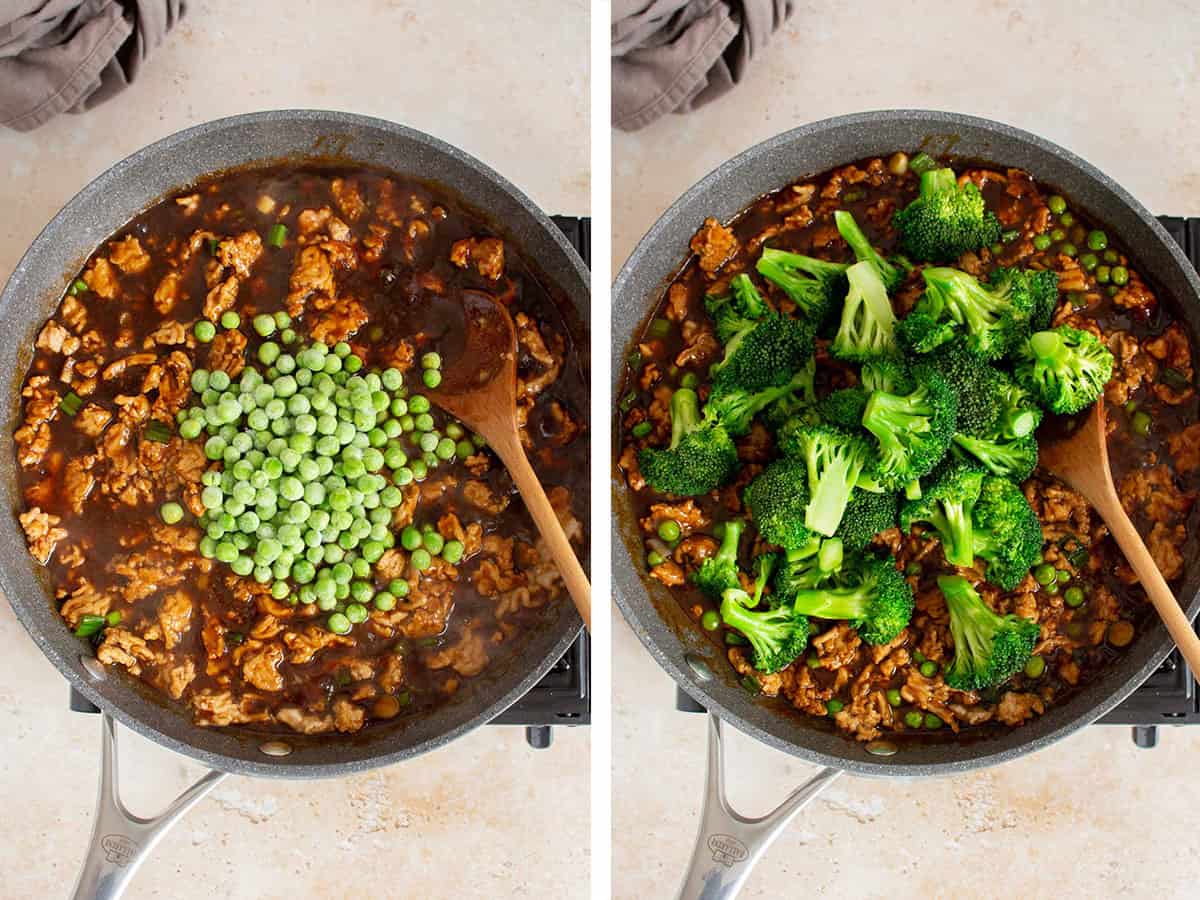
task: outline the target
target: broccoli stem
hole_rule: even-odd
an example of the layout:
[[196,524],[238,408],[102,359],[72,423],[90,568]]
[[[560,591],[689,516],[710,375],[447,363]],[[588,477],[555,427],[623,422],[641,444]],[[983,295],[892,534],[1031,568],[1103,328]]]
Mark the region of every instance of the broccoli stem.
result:
[[806,511],[806,526],[824,535],[833,535],[842,519],[861,465],[856,465],[850,454],[836,453],[825,465],[822,472],[816,459],[817,451],[811,447],[808,454],[809,483],[811,492],[809,504]]
[[736,563],[741,537],[746,526],[745,520],[736,518],[722,522],[722,532],[721,543],[715,558],[720,561]]
[[1023,408],[1005,410],[1001,419],[1001,426],[1005,437],[1018,438],[1023,437],[1031,433],[1036,427],[1038,420],[1037,414],[1032,409]]
[[818,569],[824,573],[831,573],[841,568],[844,556],[842,539],[834,537],[824,540],[821,544],[818,554]]
[[1040,361],[1047,365],[1052,366],[1056,364],[1063,351],[1063,340],[1060,335],[1052,331],[1042,331],[1032,335],[1029,340],[1031,348]]
[[689,433],[699,427],[701,420],[698,396],[694,390],[687,388],[678,388],[671,397],[670,405],[672,424],[672,438],[668,449],[675,450],[682,439]]
[[957,179],[954,172],[951,168],[940,168],[922,172],[920,178],[919,195],[924,198],[931,197],[939,193],[954,190],[957,186]]
[[975,555],[972,510],[969,506],[961,502],[952,502],[942,501],[944,524],[946,530],[942,532],[944,538],[950,537],[949,546],[943,538],[943,550],[947,561],[956,566],[967,567],[973,565]]
[[919,479],[914,479],[905,485],[904,491],[906,499],[913,500],[920,499],[923,495],[921,485]]
[[902,396],[876,391],[871,394],[863,414],[863,426],[873,433],[884,449],[895,452],[905,447],[898,435],[913,432],[927,432],[931,429],[928,417],[930,410],[920,403],[920,392]]
[[796,614],[824,619],[856,621],[866,618],[870,603],[869,583],[865,582],[849,586],[820,589],[803,589],[796,592],[793,602],[793,609]]

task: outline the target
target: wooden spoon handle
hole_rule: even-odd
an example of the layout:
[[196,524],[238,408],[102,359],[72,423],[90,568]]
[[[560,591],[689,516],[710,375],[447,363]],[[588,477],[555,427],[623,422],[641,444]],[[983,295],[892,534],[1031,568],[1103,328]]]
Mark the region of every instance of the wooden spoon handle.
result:
[[586,627],[590,631],[591,619],[590,583],[535,472],[530,465],[518,438],[514,437],[513,441],[491,442],[492,447],[504,462],[549,550]]
[[1139,534],[1114,495],[1112,502],[1107,504],[1105,519],[1114,538],[1134,571],[1138,576],[1145,592],[1156,609],[1195,677],[1200,681],[1200,639],[1166,582]]

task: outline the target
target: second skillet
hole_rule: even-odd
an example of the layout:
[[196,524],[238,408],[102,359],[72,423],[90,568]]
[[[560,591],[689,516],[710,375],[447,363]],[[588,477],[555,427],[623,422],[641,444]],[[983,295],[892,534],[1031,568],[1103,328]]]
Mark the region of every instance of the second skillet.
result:
[[[1036,751],[1098,719],[1147,679],[1171,649],[1171,640],[1160,623],[1151,628],[1095,681],[1033,722],[988,739],[911,744],[889,757],[872,756],[862,745],[748,695],[716,645],[706,639],[667,589],[646,580],[641,564],[641,542],[632,496],[613,466],[613,577],[617,604],[643,643],[673,679],[711,714],[709,794],[691,871],[683,896],[732,897],[751,866],[780,825],[832,778],[842,772],[874,776],[951,774],[1006,761]],[[1173,307],[1194,342],[1200,341],[1200,280],[1182,252],[1153,216],[1121,187],[1081,158],[1035,135],[985,119],[937,111],[901,110],[855,114],[810,124],[771,139],[730,160],[692,187],[657,221],[628,259],[615,282],[612,338],[613,396],[619,396],[622,366],[644,322],[685,257],[688,240],[707,216],[727,221],[759,197],[807,175],[814,175],[856,160],[904,149],[1018,167],[1051,185],[1116,234]],[[768,821],[753,823],[738,817],[724,802],[719,776],[720,721],[725,721],[769,745],[827,768],[811,785],[801,789]],[[1192,566],[1178,593],[1190,619],[1200,610],[1200,568]]]

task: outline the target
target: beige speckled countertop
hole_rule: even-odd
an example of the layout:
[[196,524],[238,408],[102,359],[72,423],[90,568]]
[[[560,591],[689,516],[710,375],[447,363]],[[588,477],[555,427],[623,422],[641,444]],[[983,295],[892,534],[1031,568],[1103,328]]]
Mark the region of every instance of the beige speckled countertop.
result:
[[[1096,163],[1156,212],[1200,216],[1200,129],[1193,114],[1200,101],[1200,21],[1179,2],[1008,3],[1001,0],[972,0],[955,4],[801,2],[792,23],[738,91],[690,117],[670,117],[635,135],[616,135],[613,146],[614,272],[662,210],[696,180],[734,153],[792,126],[841,113],[898,106],[941,108],[990,116],[1042,134]],[[1126,728],[1088,729],[1033,757],[989,771],[933,781],[842,780],[799,816],[754,873],[743,896],[871,897],[1196,896],[1200,859],[1194,835],[1200,820],[1200,730],[1163,729],[1155,751],[1135,750]],[[614,628],[614,884],[618,898],[660,897],[674,891],[690,850],[702,791],[704,717],[675,713],[673,687],[622,622]],[[732,767],[752,775],[730,777],[733,802],[749,814],[762,814],[813,769],[735,733],[730,740]],[[905,38],[894,30],[898,10],[903,10]]]
[[[374,114],[415,126],[464,148],[505,174],[550,213],[587,214],[589,201],[587,0],[542,0],[501,7],[483,2],[443,4],[381,0],[330,5],[311,2],[199,0],[132,89],[84,117],[66,116],[29,135],[0,134],[0,283],[52,214],[93,176],[134,150],[183,127],[220,116],[267,108],[314,106]],[[346,780],[297,783],[229,778],[169,833],[131,885],[130,898],[240,898],[341,898],[584,897],[587,890],[588,730],[559,728],[550,751],[530,751],[519,728],[483,728],[433,755]],[[89,832],[99,761],[99,720],[67,711],[65,684],[25,634],[6,604],[0,602],[0,809],[6,810],[0,838],[1,897],[36,900],[67,895]],[[200,773],[199,767],[123,731],[123,768],[136,811],[150,814]]]

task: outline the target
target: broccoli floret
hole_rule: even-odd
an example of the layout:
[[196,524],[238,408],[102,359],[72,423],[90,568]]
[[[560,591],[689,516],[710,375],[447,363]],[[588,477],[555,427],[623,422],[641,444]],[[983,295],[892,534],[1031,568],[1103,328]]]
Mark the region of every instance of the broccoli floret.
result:
[[880,358],[866,361],[861,365],[860,378],[862,386],[867,391],[877,390],[895,394],[904,394],[910,392],[915,385],[905,364],[896,358]]
[[861,487],[852,494],[835,536],[841,539],[845,550],[852,553],[858,552],[866,548],[878,534],[892,528],[896,524],[898,500],[896,492],[873,492],[863,488]]
[[791,610],[797,615],[848,621],[852,623],[863,641],[873,645],[884,644],[892,640],[910,621],[914,604],[912,589],[896,568],[894,558],[867,557],[844,574],[848,582],[830,586],[796,591]]
[[1070,415],[1089,407],[1100,395],[1113,373],[1113,356],[1101,340],[1091,333],[1061,325],[1053,330],[1037,332],[1018,347],[1014,372],[1017,381],[1032,394],[1043,407],[1055,413]]
[[646,481],[652,488],[663,493],[686,496],[703,494],[727,482],[739,466],[736,446],[723,427],[706,421],[700,416],[698,397],[692,389],[680,388],[671,396],[672,438],[668,448],[645,448],[639,454],[639,467]]
[[1035,330],[1048,328],[1059,297],[1057,273],[1052,270],[1036,271],[1002,267],[992,271],[989,277],[989,282],[994,289],[1009,290],[1017,299],[1017,305],[1030,311],[1030,326]]
[[720,391],[735,388],[752,393],[788,383],[795,373],[803,368],[813,352],[813,336],[811,328],[800,320],[776,314],[770,314],[757,321],[750,330],[738,333],[724,345],[725,352],[722,360],[711,368],[715,390]]
[[936,323],[952,322],[965,333],[967,349],[986,359],[997,359],[1006,355],[1014,345],[1028,333],[1029,321],[1033,312],[1031,295],[1023,289],[1013,289],[1016,279],[1008,278],[993,286],[983,285],[970,274],[953,268],[929,267],[921,271],[926,285],[925,293],[913,313],[929,317]]
[[795,253],[765,247],[756,267],[760,274],[783,291],[812,323],[819,324],[826,319],[846,289],[846,276],[847,264],[831,262]]
[[910,313],[897,323],[896,330],[897,341],[903,347],[915,354],[927,354],[954,340],[958,335],[956,325],[950,320],[936,318],[919,304]]
[[860,474],[872,458],[871,447],[863,437],[845,430],[826,425],[809,425],[795,420],[780,431],[778,445],[783,454],[805,462],[809,497],[805,515],[805,527],[826,536],[832,536],[838,527]]
[[709,296],[705,298],[705,305],[709,315],[713,318],[718,339],[724,344],[749,331],[757,321],[772,312],[748,275],[743,273],[734,277],[730,283],[730,292],[720,296]]
[[741,587],[738,575],[738,551],[741,537],[747,523],[741,519],[732,519],[723,523],[723,532],[720,546],[717,553],[705,559],[692,578],[695,584],[708,595],[719,598],[726,589]]
[[839,232],[853,252],[858,262],[868,262],[876,269],[888,292],[895,290],[905,278],[905,271],[887,260],[874,248],[851,214],[844,210],[839,210],[834,213],[835,224]]
[[974,555],[983,558],[988,563],[986,573],[988,580],[1006,590],[1012,590],[1022,581],[1039,557],[1043,544],[1043,535],[1040,522],[1018,485],[1002,477],[990,476],[985,478],[974,511]]
[[791,419],[801,417],[812,418],[810,414],[815,403],[815,380],[816,362],[815,357],[810,357],[803,368],[793,376],[789,390],[765,408],[762,412],[761,418],[768,428],[775,432]]
[[954,436],[955,445],[987,468],[991,473],[1020,482],[1029,477],[1037,466],[1038,458],[1038,443],[1035,435],[1030,434],[1017,438],[1007,438],[998,435],[990,439],[959,433]]
[[735,387],[726,387],[713,392],[705,406],[704,413],[706,420],[722,425],[733,438],[749,433],[755,416],[772,404],[811,392],[812,374],[806,366],[787,383],[755,392],[751,392]]
[[947,685],[958,690],[973,691],[995,686],[1005,682],[1025,666],[1039,637],[1039,626],[1034,622],[1011,614],[1000,616],[991,610],[967,580],[960,576],[942,576],[937,579],[950,615],[950,627],[955,649],[955,658],[944,674]]
[[762,611],[751,611],[757,604],[752,596],[739,587],[724,591],[720,612],[723,623],[741,633],[749,642],[753,651],[755,669],[765,673],[776,672],[786,667],[803,652],[807,644],[809,629],[807,620],[794,614],[790,608],[782,606]]
[[884,283],[875,267],[870,262],[858,262],[847,270],[849,289],[844,302],[839,327],[830,347],[830,352],[840,359],[857,362],[893,354],[898,350],[894,333],[896,318]]
[[945,454],[955,432],[957,401],[953,391],[942,376],[932,368],[920,367],[912,372],[917,386],[908,394],[898,395],[880,391],[872,392],[862,418],[863,426],[875,436],[879,446],[879,462],[870,473],[883,485],[897,489],[931,471]]
[[973,512],[979,498],[985,476],[980,468],[968,462],[952,460],[940,467],[922,487],[922,497],[905,502],[900,513],[901,529],[907,534],[915,522],[927,523],[936,530],[941,540],[944,556],[952,565],[968,567],[974,563],[975,555]]
[[816,588],[832,584],[842,565],[844,551],[842,542],[836,538],[823,539],[814,536],[804,547],[787,551],[777,563],[773,580],[772,605],[790,605],[797,590]]
[[953,170],[947,168],[926,171],[921,174],[918,197],[893,216],[893,223],[898,232],[901,249],[912,259],[922,262],[951,262],[966,252],[997,242],[1000,238],[1001,227],[995,216],[986,209],[984,199],[977,186],[969,181],[959,187]]
[[743,500],[762,538],[787,549],[804,547],[815,534],[804,524],[809,498],[807,482],[807,467],[803,461],[784,457],[768,465],[746,488],[743,494]]
[[816,404],[816,411],[819,419],[827,424],[850,430],[862,428],[862,416],[871,393],[863,387],[851,387],[832,392]]

